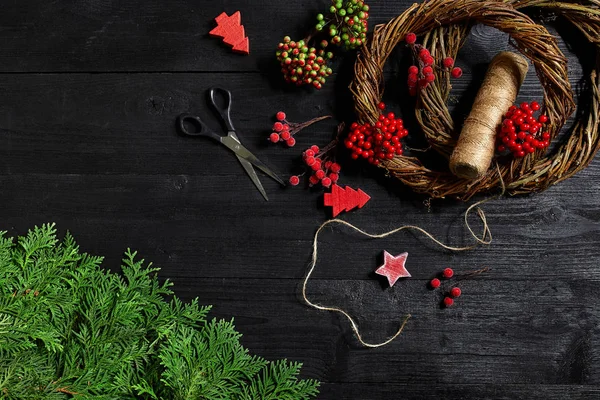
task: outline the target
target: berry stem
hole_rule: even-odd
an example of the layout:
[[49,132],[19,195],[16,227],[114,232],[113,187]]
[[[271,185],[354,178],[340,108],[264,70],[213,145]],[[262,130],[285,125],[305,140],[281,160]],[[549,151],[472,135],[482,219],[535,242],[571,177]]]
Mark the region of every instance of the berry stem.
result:
[[289,123],[291,130],[290,128],[290,133],[295,134],[313,124],[318,122],[332,117],[331,115],[324,115],[326,116],[317,117],[305,122],[301,123]]

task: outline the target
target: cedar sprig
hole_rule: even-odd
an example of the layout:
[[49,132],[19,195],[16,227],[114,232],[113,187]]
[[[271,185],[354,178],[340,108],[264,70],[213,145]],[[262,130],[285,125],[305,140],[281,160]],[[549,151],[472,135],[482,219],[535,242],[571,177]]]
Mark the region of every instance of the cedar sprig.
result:
[[0,231],[0,399],[56,399],[83,398],[106,399],[246,399],[271,398],[308,399],[316,396],[318,383],[313,380],[298,380],[300,364],[283,361],[271,362],[250,354],[240,343],[241,334],[236,331],[232,321],[206,320],[210,307],[199,305],[197,299],[185,304],[174,296],[169,281],[160,283],[156,275],[158,269],[137,258],[136,253],[129,250],[125,253],[120,275],[100,268],[102,258],[81,253],[72,236],[68,233],[59,243],[54,225],[44,225],[13,241]]

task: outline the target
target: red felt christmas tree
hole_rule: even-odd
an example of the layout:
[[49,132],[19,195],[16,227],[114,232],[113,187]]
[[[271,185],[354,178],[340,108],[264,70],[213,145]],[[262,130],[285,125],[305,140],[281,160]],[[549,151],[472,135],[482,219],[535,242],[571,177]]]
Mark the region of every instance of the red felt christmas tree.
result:
[[334,183],[331,190],[331,193],[325,193],[324,198],[324,205],[332,207],[332,214],[334,218],[343,211],[350,211],[355,208],[361,208],[370,200],[370,196],[365,193],[361,189],[355,190],[348,186],[344,189]]
[[249,54],[249,41],[245,34],[244,28],[241,22],[241,13],[238,11],[229,16],[224,12],[214,19],[218,25],[208,33],[212,36],[222,38],[223,42],[231,46],[233,51],[243,54]]

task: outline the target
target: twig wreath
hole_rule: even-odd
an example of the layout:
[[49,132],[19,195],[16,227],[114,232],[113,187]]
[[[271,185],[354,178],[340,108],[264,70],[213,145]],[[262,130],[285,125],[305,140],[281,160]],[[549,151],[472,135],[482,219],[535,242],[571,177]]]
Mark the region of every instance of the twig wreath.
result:
[[[508,194],[523,194],[542,191],[586,168],[600,148],[599,122],[600,118],[600,77],[597,72],[600,65],[600,0],[557,1],[553,0],[429,0],[412,6],[386,24],[377,26],[370,41],[363,46],[356,61],[354,79],[350,85],[359,122],[376,123],[379,113],[377,106],[383,95],[383,66],[395,47],[410,32],[425,36],[423,44],[435,59],[455,58],[470,30],[470,24],[477,22],[496,28],[510,35],[516,48],[533,63],[544,91],[544,111],[549,118],[551,139],[555,139],[576,107],[568,78],[566,58],[559,49],[555,37],[519,10],[526,7],[539,8],[554,12],[574,24],[596,48],[597,62],[590,74],[591,98],[571,129],[571,133],[567,140],[548,154],[541,149],[523,158],[509,160],[504,164],[497,162],[478,180],[460,179],[447,171],[435,171],[425,167],[418,158],[400,155],[379,164],[393,176],[415,191],[436,198],[452,196],[467,200],[477,193],[487,192],[504,184]],[[446,105],[450,92],[450,73],[446,71],[432,84],[420,92],[416,108],[416,117],[432,149],[449,158],[456,144],[458,133]]]

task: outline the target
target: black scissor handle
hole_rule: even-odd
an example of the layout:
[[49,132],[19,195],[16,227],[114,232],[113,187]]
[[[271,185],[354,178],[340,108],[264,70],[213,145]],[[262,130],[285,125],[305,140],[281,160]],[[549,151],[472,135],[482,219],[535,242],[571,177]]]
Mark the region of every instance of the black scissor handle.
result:
[[212,131],[199,117],[187,113],[183,113],[178,116],[176,122],[178,131],[183,135],[188,136],[205,136],[210,137],[220,142],[221,136]]
[[[217,112],[225,126],[228,131],[236,131],[231,120],[231,115],[230,115],[232,103],[232,96],[231,92],[225,89],[219,88],[211,88],[209,91],[209,96],[210,102],[215,111]],[[217,97],[222,97],[225,102],[222,106],[218,101]]]

